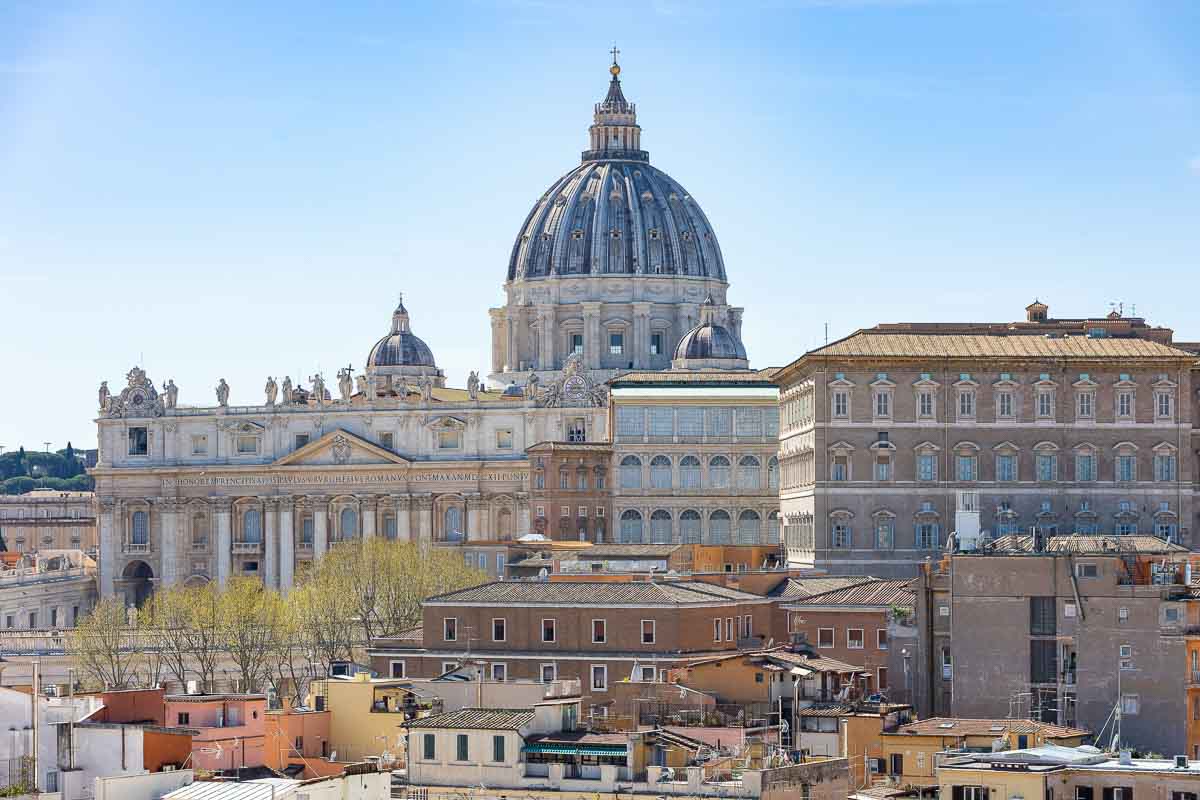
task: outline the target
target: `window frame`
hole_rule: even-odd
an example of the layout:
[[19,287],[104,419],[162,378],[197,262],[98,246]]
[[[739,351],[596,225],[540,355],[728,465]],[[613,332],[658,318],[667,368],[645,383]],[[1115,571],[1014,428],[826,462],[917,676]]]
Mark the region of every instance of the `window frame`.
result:
[[[817,632],[817,649],[836,649],[836,629],[832,627],[818,627]],[[828,643],[824,644],[823,635],[828,631]]]
[[[860,650],[865,649],[865,632],[863,628],[846,628],[846,648],[850,650]],[[853,634],[857,631],[857,644],[855,644]]]
[[[595,692],[608,692],[608,664],[591,664],[589,669],[590,687],[590,691]],[[597,678],[598,675],[602,678],[597,686]]]
[[[607,644],[607,618],[593,618],[591,621],[591,644]],[[601,638],[596,639],[597,626],[598,622],[600,626]]]
[[443,641],[448,642],[454,642],[458,641],[457,634],[457,627],[458,617],[443,617]]

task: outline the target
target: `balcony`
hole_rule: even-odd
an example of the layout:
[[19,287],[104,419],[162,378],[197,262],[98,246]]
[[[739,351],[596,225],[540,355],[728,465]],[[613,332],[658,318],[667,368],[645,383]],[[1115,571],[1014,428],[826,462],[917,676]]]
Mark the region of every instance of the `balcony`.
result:
[[123,552],[126,554],[146,554],[150,552],[150,547],[149,543],[141,543],[125,542],[123,546]]
[[262,542],[238,541],[234,541],[231,545],[231,550],[233,554],[256,554],[262,551]]
[[1190,676],[1189,685],[1195,687],[1200,687],[1200,670],[1194,669],[1190,671]]

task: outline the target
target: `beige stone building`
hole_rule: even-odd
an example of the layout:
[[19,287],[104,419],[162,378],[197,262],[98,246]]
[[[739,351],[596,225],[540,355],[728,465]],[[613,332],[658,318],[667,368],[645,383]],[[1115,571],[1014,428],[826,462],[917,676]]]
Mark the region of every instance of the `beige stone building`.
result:
[[1194,353],[1171,344],[1172,331],[1115,314],[1097,319],[1052,320],[1044,303],[1033,303],[1024,322],[991,324],[893,324],[862,330],[805,355],[776,373],[781,405],[781,499],[788,563],[882,576],[914,574],[915,565],[942,548],[954,526],[957,492],[975,491],[983,533],[994,537],[1038,527],[1043,533],[1148,533],[1190,545],[1195,522]]
[[23,630],[53,630],[74,627],[79,619],[90,611],[96,602],[96,562],[80,550],[44,550],[26,555],[11,568],[0,570],[0,627],[6,631]]
[[97,545],[97,531],[93,492],[69,492],[39,489],[22,495],[0,495],[0,541],[9,552],[27,553],[45,549],[58,550],[76,549],[93,552]]

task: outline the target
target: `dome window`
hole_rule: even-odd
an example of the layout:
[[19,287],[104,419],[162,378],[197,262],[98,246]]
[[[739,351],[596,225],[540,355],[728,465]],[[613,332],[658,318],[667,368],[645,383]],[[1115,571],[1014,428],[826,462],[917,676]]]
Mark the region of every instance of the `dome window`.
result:
[[649,239],[655,241],[659,240],[661,235],[658,229],[654,228],[649,230],[648,235],[649,235]]
[[692,236],[690,231],[685,231],[681,234],[683,241],[690,241]]
[[610,235],[612,239],[617,240],[621,239],[621,231],[615,228],[610,231]]
[[582,229],[575,229],[572,233],[572,238],[575,240],[582,240],[584,237],[584,233]]

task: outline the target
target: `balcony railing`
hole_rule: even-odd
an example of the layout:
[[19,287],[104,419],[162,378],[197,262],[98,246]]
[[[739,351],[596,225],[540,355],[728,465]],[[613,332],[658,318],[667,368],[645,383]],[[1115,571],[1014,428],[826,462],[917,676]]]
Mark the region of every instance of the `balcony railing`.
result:
[[1190,673],[1190,683],[1193,685],[1200,685],[1200,670],[1193,669]]
[[238,541],[233,541],[231,547],[233,554],[252,554],[262,552],[262,542]]
[[141,543],[125,542],[123,548],[123,552],[126,554],[143,554],[151,552],[149,543]]

